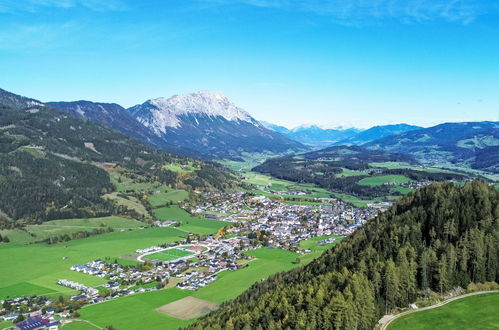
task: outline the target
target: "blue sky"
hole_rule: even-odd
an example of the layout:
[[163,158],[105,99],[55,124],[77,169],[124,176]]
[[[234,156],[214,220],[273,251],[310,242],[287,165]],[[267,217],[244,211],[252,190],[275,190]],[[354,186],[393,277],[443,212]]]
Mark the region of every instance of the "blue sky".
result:
[[289,126],[317,123],[323,126],[350,126],[367,127],[372,125],[404,122],[426,126],[446,121],[499,120],[499,1],[471,0],[224,0],[135,1],[114,0],[0,0],[0,88],[45,101],[86,99],[94,101],[115,102],[127,107],[155,97],[205,90],[222,91],[237,104],[259,119]]

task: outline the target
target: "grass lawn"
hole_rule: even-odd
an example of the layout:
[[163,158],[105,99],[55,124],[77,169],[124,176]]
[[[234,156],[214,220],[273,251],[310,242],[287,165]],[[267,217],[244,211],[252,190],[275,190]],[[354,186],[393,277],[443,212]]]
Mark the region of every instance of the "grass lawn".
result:
[[386,183],[393,183],[398,184],[411,182],[412,180],[402,175],[385,175],[381,176],[376,176],[365,178],[359,181],[358,183],[359,185],[374,186],[380,186]]
[[184,327],[194,321],[185,321],[165,315],[154,310],[155,309],[169,303],[187,297],[193,292],[174,288],[132,295],[116,299],[102,303],[83,307],[80,311],[81,319],[88,320],[102,327],[111,325],[118,329],[177,329],[180,327]]
[[499,293],[487,294],[472,296],[461,299],[431,310],[413,313],[395,320],[389,327],[390,330],[395,330],[402,329],[406,330],[427,329],[438,330],[443,329],[495,329],[499,328],[499,315],[498,311],[499,303]]
[[283,250],[262,248],[247,253],[258,258],[248,263],[248,267],[235,271],[225,271],[218,274],[219,278],[214,282],[196,292],[174,288],[138,294],[113,300],[103,303],[85,307],[80,310],[81,318],[88,320],[100,326],[112,325],[119,329],[176,329],[187,326],[195,320],[184,321],[156,312],[154,309],[177,300],[190,296],[216,303],[220,303],[234,298],[250,287],[253,283],[281,271],[285,271],[297,266],[292,263],[299,254]]
[[0,321],[0,329],[4,329],[5,328],[14,326],[13,322],[7,321]]
[[191,255],[195,254],[194,253],[177,249],[169,249],[167,250],[152,254],[146,256],[147,259],[163,261],[168,261],[173,260]]
[[185,231],[204,235],[208,234],[215,233],[222,227],[229,225],[229,223],[221,221],[196,218],[192,216],[187,212],[176,205],[172,205],[174,206],[160,208],[155,210],[154,211],[159,220],[174,220],[180,222],[181,226],[177,228]]
[[12,243],[0,245],[0,264],[9,266],[0,268],[0,298],[38,294],[45,294],[52,290],[54,294],[72,294],[74,291],[56,284],[58,279],[68,279],[88,285],[100,285],[106,281],[100,278],[69,270],[73,264],[81,264],[99,258],[118,258],[122,255],[133,252],[137,249],[177,241],[184,237],[185,233],[173,228],[146,228],[148,229],[109,233],[52,245],[42,244],[23,245]]
[[188,197],[188,192],[184,190],[176,190],[172,189],[174,190],[168,190],[164,192],[156,193],[151,194],[148,199],[151,205],[154,207],[162,206],[171,201],[171,202],[176,203],[180,202],[184,200]]
[[84,321],[80,321],[76,320],[78,321],[74,321],[63,326],[61,329],[68,330],[92,330],[101,329]]

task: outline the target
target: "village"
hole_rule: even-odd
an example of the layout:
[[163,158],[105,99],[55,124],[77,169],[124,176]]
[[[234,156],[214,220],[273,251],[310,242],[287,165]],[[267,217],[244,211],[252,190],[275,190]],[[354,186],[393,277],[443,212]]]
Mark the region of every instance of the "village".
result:
[[[99,303],[120,297],[148,291],[160,290],[166,287],[176,287],[183,290],[197,290],[217,280],[219,272],[236,270],[249,266],[253,258],[244,252],[263,247],[288,250],[302,254],[310,253],[310,249],[300,249],[300,242],[317,237],[325,237],[316,244],[323,245],[334,243],[336,235],[348,236],[369,219],[379,213],[382,207],[356,208],[339,200],[330,198],[317,199],[317,204],[298,205],[265,196],[243,193],[222,193],[206,192],[203,197],[204,202],[189,211],[207,221],[217,220],[226,221],[227,225],[214,234],[204,235],[187,234],[185,238],[178,242],[146,247],[135,250],[137,265],[122,265],[117,261],[103,260],[99,259],[71,266],[70,270],[105,279],[105,284],[93,287],[65,279],[59,279],[57,284],[80,292],[69,298],[64,307],[58,307],[59,316],[55,320],[53,316],[53,302],[47,299],[41,301],[41,297],[19,298],[2,302],[3,306],[8,306],[3,316],[5,320],[23,320],[17,323],[19,328],[25,329],[47,325],[56,330],[58,323],[82,305]],[[175,219],[169,219],[155,226],[175,225]]]

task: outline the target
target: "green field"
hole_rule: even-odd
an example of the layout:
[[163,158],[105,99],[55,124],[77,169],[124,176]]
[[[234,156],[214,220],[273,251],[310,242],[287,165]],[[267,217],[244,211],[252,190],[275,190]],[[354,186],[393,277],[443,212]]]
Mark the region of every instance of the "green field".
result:
[[116,230],[134,230],[145,225],[144,223],[131,219],[113,216],[107,217],[83,219],[69,219],[48,221],[38,225],[27,225],[24,230],[0,230],[0,235],[8,237],[12,243],[25,244],[42,241],[47,238],[84,231],[90,232],[95,229],[105,228],[110,227]]
[[425,329],[432,330],[459,329],[499,329],[499,293],[487,294],[472,296],[457,300],[440,307],[433,309],[409,314],[394,321],[389,327],[390,330],[396,330],[400,329],[409,330],[421,330]]
[[133,252],[137,249],[177,241],[185,236],[185,232],[172,228],[146,228],[148,229],[109,233],[52,245],[40,244],[23,245],[14,243],[0,244],[0,264],[5,265],[0,273],[0,298],[40,294],[72,294],[76,291],[56,285],[57,279],[67,279],[89,285],[99,285],[105,283],[104,279],[69,270],[72,265],[85,263],[92,260],[109,257],[113,260],[123,255]]
[[374,163],[369,163],[370,166],[375,167],[390,169],[410,169],[418,171],[422,171],[432,173],[451,173],[460,174],[457,172],[437,167],[427,167],[410,165],[409,163],[403,162],[372,162]]
[[163,165],[162,168],[176,173],[190,173],[195,171],[196,169],[190,161],[188,164],[184,165],[177,163],[171,163]]
[[229,223],[221,221],[213,220],[207,220],[193,217],[187,212],[176,205],[172,205],[174,206],[159,208],[154,210],[155,213],[158,219],[163,220],[174,220],[180,222],[182,226],[178,227],[178,228],[184,231],[204,235],[214,233],[218,231],[221,228],[228,225]]
[[358,176],[367,175],[366,172],[361,171],[357,171],[344,168],[343,168],[341,173],[337,174],[336,177],[341,177]]
[[13,322],[7,321],[0,321],[0,329],[2,329],[14,326]]
[[[305,264],[310,262],[314,259],[318,257],[326,250],[331,248],[343,240],[346,236],[336,235],[332,235],[328,236],[320,236],[311,238],[307,240],[301,241],[298,246],[302,249],[309,249],[313,251],[300,257],[301,263]],[[322,245],[318,245],[317,242],[325,239],[330,237],[335,237],[336,241],[333,243]]]
[[358,183],[359,185],[374,186],[380,186],[386,183],[391,183],[398,184],[411,182],[412,180],[402,175],[384,175],[380,176],[376,176],[365,178],[359,181]]
[[187,191],[183,190],[177,190],[171,189],[173,190],[168,190],[163,192],[159,192],[159,193],[156,192],[150,195],[148,199],[151,205],[154,207],[162,206],[169,202],[176,203],[183,201],[187,198],[189,193]]
[[119,192],[114,192],[102,196],[104,198],[112,201],[118,205],[122,205],[130,209],[134,210],[141,215],[145,215],[145,216],[150,218],[150,216],[144,205],[135,197],[134,196],[126,195],[126,196]]
[[381,199],[365,200],[364,200],[352,195],[337,193],[333,193],[333,197],[340,199],[345,202],[349,203],[357,207],[367,207],[367,204],[370,203],[380,200]]
[[391,187],[391,192],[398,192],[404,195],[414,191],[414,189],[405,187],[397,186],[392,188]]
[[158,189],[163,185],[159,182],[153,182],[151,183],[144,180],[144,182],[138,182],[131,179],[127,177],[118,171],[113,171],[109,173],[112,184],[117,188],[117,192],[138,192],[136,193],[150,191]]
[[269,176],[254,172],[245,172],[244,175],[245,179],[243,181],[249,184],[267,187],[272,190],[287,190],[287,186],[294,185],[296,184],[292,182],[284,180],[276,179]]
[[195,254],[193,252],[176,249],[169,249],[164,251],[163,251],[152,254],[146,256],[147,259],[162,261],[168,261],[177,259],[183,257],[184,257]]
[[176,329],[187,326],[195,320],[184,321],[156,312],[154,309],[174,301],[190,296],[218,303],[232,299],[251,286],[254,282],[280,271],[288,270],[297,266],[292,263],[298,254],[277,249],[269,249],[265,248],[247,252],[258,259],[248,262],[248,267],[235,271],[225,271],[218,274],[219,279],[205,287],[195,292],[173,288],[145,293],[137,294],[82,308],[80,312],[82,319],[88,320],[100,326],[112,325],[118,329]]
[[80,321],[76,320],[78,321],[74,321],[63,326],[61,329],[68,330],[92,330],[101,329],[84,321]]

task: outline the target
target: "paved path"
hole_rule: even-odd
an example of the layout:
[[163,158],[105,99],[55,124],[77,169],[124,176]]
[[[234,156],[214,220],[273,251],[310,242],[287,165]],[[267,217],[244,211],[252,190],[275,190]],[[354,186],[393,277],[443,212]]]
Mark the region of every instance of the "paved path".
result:
[[378,322],[378,329],[382,330],[386,330],[391,322],[395,321],[394,320],[403,316],[417,312],[428,310],[440,307],[449,303],[453,301],[461,299],[467,297],[482,294],[499,292],[499,290],[495,290],[493,291],[483,291],[475,292],[454,297],[448,299],[437,304],[430,306],[407,311],[395,315],[389,314],[382,317]]

